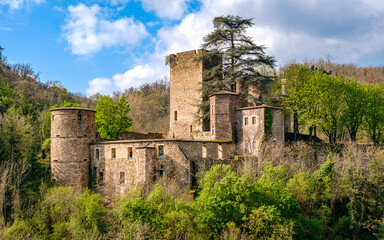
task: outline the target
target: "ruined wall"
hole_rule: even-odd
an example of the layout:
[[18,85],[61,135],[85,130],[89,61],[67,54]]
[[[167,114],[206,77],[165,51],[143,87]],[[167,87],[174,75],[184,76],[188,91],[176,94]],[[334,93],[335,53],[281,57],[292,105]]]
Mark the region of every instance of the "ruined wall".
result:
[[95,111],[87,109],[77,108],[60,108],[51,110],[51,170],[52,178],[61,184],[74,186],[74,187],[78,192],[88,186],[90,156],[89,147],[89,143],[95,141],[95,128],[94,124],[95,120]]
[[273,119],[272,124],[271,133],[272,131],[271,139],[279,143],[284,143],[285,135],[285,121],[284,110],[281,108],[271,108],[272,118]]
[[[192,162],[201,162],[201,160],[206,159],[229,158],[233,152],[235,147],[233,143],[213,141],[201,142],[195,141],[149,140],[145,141],[135,140],[129,141],[120,140],[95,143],[91,147],[91,154],[92,162],[96,175],[96,181],[98,190],[103,196],[110,197],[123,194],[126,190],[133,190],[142,185],[154,181],[163,176],[176,179],[179,183],[189,187],[192,182],[191,176],[193,173],[191,169]],[[129,159],[128,148],[132,148],[133,152],[132,159]],[[116,154],[115,160],[112,157],[112,150],[114,147]],[[159,154],[159,146],[163,146],[163,154]],[[205,158],[203,155],[203,148],[207,149]],[[99,150],[99,159],[96,158],[96,151]]]
[[196,61],[197,55],[201,55],[201,50],[193,50],[190,51],[179,53],[172,55],[170,63],[170,124],[169,137],[177,139],[190,139],[191,131],[203,131],[203,127],[201,121],[197,118],[198,108],[202,101],[202,96],[200,91],[203,78],[203,66],[202,61]]
[[[238,109],[236,111],[236,124],[238,140],[237,143],[237,150],[239,154],[255,154],[257,155],[263,141],[267,140],[271,140],[280,143],[284,143],[284,112],[282,108],[275,107],[264,105],[260,105],[262,106],[257,106]],[[270,129],[266,129],[265,125],[266,123],[266,111],[270,111],[272,118],[272,123]],[[269,131],[267,136],[266,130]]]
[[210,98],[210,111],[211,127],[211,131],[212,139],[217,140],[235,140],[236,136],[235,115],[235,109],[237,108],[238,100],[238,94],[233,93],[229,92],[222,92],[214,94]]
[[246,154],[257,154],[259,148],[261,144],[265,134],[264,123],[264,118],[265,108],[261,107],[251,107],[247,108],[244,108],[236,110],[236,124],[238,141],[237,142],[237,150],[240,155]]

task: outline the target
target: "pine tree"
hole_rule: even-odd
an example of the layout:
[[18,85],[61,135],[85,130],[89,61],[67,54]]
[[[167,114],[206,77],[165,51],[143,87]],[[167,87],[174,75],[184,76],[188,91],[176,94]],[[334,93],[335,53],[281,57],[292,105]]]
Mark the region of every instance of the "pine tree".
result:
[[[244,19],[238,16],[227,15],[213,18],[214,30],[203,38],[204,43],[201,47],[207,50],[203,52],[202,59],[207,63],[214,67],[208,68],[204,72],[204,80],[202,88],[203,97],[219,91],[229,91],[239,93],[241,101],[249,103],[253,103],[259,100],[249,93],[250,87],[260,90],[265,83],[270,81],[273,77],[263,75],[260,71],[260,67],[268,67],[273,68],[275,63],[274,58],[265,54],[265,47],[262,45],[257,45],[253,42],[252,38],[245,35],[247,28],[253,26],[252,19]],[[217,61],[218,55],[222,58],[222,65],[213,64]]]

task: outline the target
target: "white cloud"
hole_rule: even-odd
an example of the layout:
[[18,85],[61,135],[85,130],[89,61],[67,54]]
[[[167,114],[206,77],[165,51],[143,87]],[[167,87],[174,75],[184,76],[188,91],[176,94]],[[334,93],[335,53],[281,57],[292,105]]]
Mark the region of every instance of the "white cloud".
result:
[[0,5],[8,5],[10,9],[18,9],[22,7],[25,3],[30,3],[28,4],[34,3],[39,4],[45,2],[45,0],[0,0]]
[[184,14],[187,9],[187,3],[186,5],[187,0],[140,0],[142,3],[143,8],[147,11],[154,11],[158,17],[172,19],[178,19],[182,18]]
[[127,47],[127,46],[136,44],[148,35],[144,25],[140,22],[136,21],[132,18],[126,18],[126,17],[112,21],[106,20],[101,14],[101,9],[97,4],[87,8],[83,3],[76,6],[68,6],[69,14],[67,22],[63,27],[64,33],[64,38],[66,39],[70,46],[72,53],[79,55],[87,55],[95,53],[102,49],[103,47],[122,46]]
[[110,94],[114,91],[119,91],[123,92],[126,88],[135,87],[139,86],[144,83],[153,81],[154,76],[155,72],[152,68],[147,65],[138,65],[122,74],[120,73],[115,74],[112,78],[96,78],[90,81],[89,82],[89,88],[86,90],[88,95],[91,95],[97,93],[106,94]]
[[[247,31],[247,35],[251,36],[256,44],[265,45],[267,54],[275,57],[279,66],[287,62],[293,60],[301,61],[307,59],[317,59],[330,54],[336,62],[359,63],[367,56],[384,53],[384,13],[384,6],[381,0],[342,0],[338,1],[330,0],[293,0],[288,2],[284,0],[201,0],[201,6],[199,10],[185,15],[178,24],[170,26],[163,26],[157,33],[155,50],[150,54],[139,59],[147,64],[134,67],[123,74],[117,74],[109,80],[121,91],[125,88],[156,80],[169,74],[169,67],[164,65],[164,55],[200,48],[204,36],[213,30],[212,19],[217,16],[236,15],[246,18],[254,18],[255,25]],[[362,10],[365,14],[359,14]],[[376,56],[376,60],[381,58]]]
[[96,78],[92,80],[91,80],[88,82],[89,86],[86,91],[88,96],[98,93],[103,94],[103,95],[112,93],[115,89],[115,87],[111,79],[105,78]]

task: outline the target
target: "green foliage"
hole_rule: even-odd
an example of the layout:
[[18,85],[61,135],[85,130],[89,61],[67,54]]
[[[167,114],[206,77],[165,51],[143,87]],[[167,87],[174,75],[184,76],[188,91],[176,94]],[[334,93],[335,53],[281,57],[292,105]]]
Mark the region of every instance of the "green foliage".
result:
[[273,120],[273,116],[270,108],[265,108],[265,114],[264,118],[265,130],[266,133],[270,133],[271,132]]
[[50,109],[60,108],[73,107],[81,107],[80,104],[72,102],[65,100],[64,101],[64,102],[58,105],[58,104],[53,105]]
[[252,212],[246,220],[246,228],[248,229],[250,238],[255,239],[291,239],[294,233],[293,228],[294,223],[291,221],[284,221],[276,207],[272,206],[267,206],[263,205],[258,208],[251,211]]
[[285,91],[283,98],[283,104],[298,117],[301,124],[309,127],[310,134],[315,127],[319,126],[329,139],[329,143],[335,143],[343,129],[346,128],[352,141],[356,141],[358,131],[363,124],[376,145],[378,133],[382,130],[384,119],[382,115],[383,97],[383,91],[381,86],[364,86],[360,85],[356,82],[333,76],[326,72],[312,68],[302,64],[290,64],[284,68],[280,77]]
[[[262,90],[269,84],[273,77],[262,74],[259,67],[264,66],[272,69],[275,62],[274,58],[266,55],[264,46],[255,44],[251,38],[245,35],[247,28],[253,26],[252,19],[245,19],[238,16],[227,15],[213,18],[214,30],[203,38],[204,42],[201,47],[209,51],[203,51],[202,55],[202,59],[207,67],[203,74],[204,79],[202,87],[202,94],[206,97],[213,93],[225,90],[226,91],[236,92],[240,94],[241,102],[245,104],[250,103],[254,103],[258,101],[250,92],[252,88]],[[203,114],[204,112],[207,119],[209,111],[205,109],[209,103],[206,100],[200,107]],[[240,89],[235,89],[239,87],[240,85]]]
[[131,110],[129,105],[124,96],[121,97],[118,103],[114,103],[110,97],[106,96],[102,96],[97,103],[96,108],[96,117],[95,124],[96,130],[102,138],[111,139],[116,139],[121,132],[128,131],[132,124],[132,119],[126,115]]
[[74,213],[71,220],[71,229],[77,238],[82,239],[87,236],[102,234],[106,231],[106,222],[105,218],[106,213],[106,209],[104,205],[104,199],[99,195],[93,192],[86,188],[76,199],[74,206]]
[[364,87],[365,91],[365,106],[364,125],[374,144],[377,144],[378,133],[383,129],[384,125],[384,113],[383,109],[384,105],[384,90],[382,86],[374,86],[368,85]]

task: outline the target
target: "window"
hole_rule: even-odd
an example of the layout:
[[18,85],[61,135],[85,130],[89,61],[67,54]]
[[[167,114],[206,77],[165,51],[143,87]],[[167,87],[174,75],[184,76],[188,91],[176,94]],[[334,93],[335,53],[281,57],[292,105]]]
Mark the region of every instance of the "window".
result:
[[223,157],[223,151],[222,144],[218,144],[218,159],[222,159]]
[[174,116],[174,120],[177,121],[177,111],[175,111]]
[[214,129],[214,124],[212,124],[211,129],[211,134],[214,135],[215,134]]
[[132,147],[128,147],[128,156],[127,156],[129,160],[131,160],[132,162],[133,158],[133,151]]
[[203,145],[202,148],[202,158],[207,158],[207,149],[205,145]]
[[248,124],[248,117],[245,117],[244,121],[244,125],[247,126]]
[[190,133],[192,133],[192,125],[190,125]]
[[116,160],[116,148],[111,148],[111,158],[112,160]]
[[82,115],[80,114],[78,114],[78,119],[79,121],[82,120]]
[[54,121],[54,115],[52,115],[52,121]]
[[103,184],[104,182],[103,172],[99,172],[99,184]]
[[211,108],[211,113],[213,116],[214,112],[214,105],[212,103]]
[[125,172],[120,172],[120,177],[119,181],[121,185],[124,185],[125,183]]
[[95,149],[95,157],[96,161],[99,161],[100,154],[99,153],[99,149]]
[[164,159],[164,145],[160,145],[156,146],[159,148],[157,150],[158,156],[159,159]]
[[256,117],[252,117],[252,125],[255,125],[256,123]]

